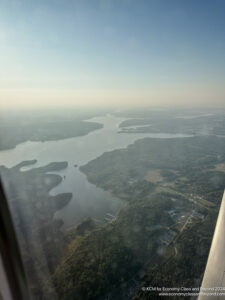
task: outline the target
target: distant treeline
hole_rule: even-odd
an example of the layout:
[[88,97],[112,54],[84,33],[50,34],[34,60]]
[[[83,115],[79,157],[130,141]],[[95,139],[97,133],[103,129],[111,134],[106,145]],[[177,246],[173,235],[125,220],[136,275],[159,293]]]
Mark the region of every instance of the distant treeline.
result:
[[70,115],[62,113],[58,115],[47,115],[37,114],[31,115],[33,114],[19,114],[11,115],[7,116],[6,114],[0,116],[0,150],[4,150],[8,149],[13,148],[18,144],[27,141],[46,141],[64,139],[79,136],[85,135],[94,130],[102,128],[103,126],[102,124],[93,122],[86,122],[87,119],[94,116],[93,114],[79,115]]

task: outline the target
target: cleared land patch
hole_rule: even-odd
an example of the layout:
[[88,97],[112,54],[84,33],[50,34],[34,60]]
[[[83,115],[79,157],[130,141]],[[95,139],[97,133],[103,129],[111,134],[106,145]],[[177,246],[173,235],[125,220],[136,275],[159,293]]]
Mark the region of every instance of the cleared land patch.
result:
[[220,163],[215,165],[215,169],[218,171],[225,172],[225,163]]
[[160,171],[159,169],[154,169],[156,170],[151,170],[147,172],[146,177],[145,175],[144,179],[150,182],[155,183],[161,182],[163,181],[163,177],[161,176]]

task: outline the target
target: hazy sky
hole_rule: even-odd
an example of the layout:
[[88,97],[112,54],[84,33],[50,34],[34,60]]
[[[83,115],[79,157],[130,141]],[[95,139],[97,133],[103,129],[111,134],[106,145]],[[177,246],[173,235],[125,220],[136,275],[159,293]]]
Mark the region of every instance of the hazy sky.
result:
[[127,104],[171,105],[170,104],[225,106],[225,0],[220,0],[0,0],[0,107],[58,105]]

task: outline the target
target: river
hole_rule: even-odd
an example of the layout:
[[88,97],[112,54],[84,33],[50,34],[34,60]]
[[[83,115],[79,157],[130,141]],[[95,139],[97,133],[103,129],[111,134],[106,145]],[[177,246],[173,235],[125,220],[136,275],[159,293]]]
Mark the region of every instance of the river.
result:
[[168,134],[160,133],[156,134],[140,133],[118,133],[119,129],[119,124],[127,119],[107,114],[107,115],[90,119],[86,121],[97,122],[103,124],[103,128],[93,131],[86,135],[57,141],[35,142],[28,141],[18,145],[13,149],[0,151],[0,165],[11,167],[25,160],[31,160],[36,159],[37,163],[31,166],[24,167],[23,171],[43,166],[51,162],[67,161],[69,166],[65,169],[54,173],[62,176],[63,180],[60,184],[53,188],[50,192],[51,196],[64,192],[72,192],[73,196],[69,204],[60,210],[56,212],[55,217],[63,219],[65,229],[78,223],[85,217],[92,217],[98,220],[102,220],[107,217],[107,213],[114,214],[124,205],[123,201],[113,196],[109,193],[88,182],[85,175],[79,170],[79,166],[83,165],[98,157],[107,151],[111,151],[117,149],[125,148],[137,140],[145,137],[156,138],[169,138],[180,137],[178,138],[190,137],[190,135],[180,134]]

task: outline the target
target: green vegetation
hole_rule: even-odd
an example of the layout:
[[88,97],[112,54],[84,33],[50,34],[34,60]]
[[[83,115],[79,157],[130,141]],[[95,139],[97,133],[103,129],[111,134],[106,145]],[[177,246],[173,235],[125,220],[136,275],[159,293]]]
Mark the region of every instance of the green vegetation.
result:
[[[217,216],[216,212],[212,211],[207,216],[204,222],[196,221],[179,236],[175,244],[178,255],[173,254],[168,258],[156,263],[154,267],[147,268],[145,275],[141,281],[141,286],[176,287],[197,287],[201,286],[201,282],[209,252],[214,228]],[[140,288],[132,300],[140,299],[144,300],[151,299],[161,299],[157,292],[143,292]],[[188,299],[186,297],[179,299]]]
[[[152,258],[158,245],[158,235],[163,233],[163,229],[151,230],[151,227],[159,223],[165,227],[171,225],[171,221],[167,213],[167,209],[171,208],[172,201],[167,199],[163,195],[159,195],[147,201],[142,201],[133,204],[121,210],[116,220],[103,226],[99,226],[87,234],[82,236],[77,234],[68,246],[69,250],[63,258],[61,263],[57,268],[53,278],[53,282],[60,299],[97,299],[108,294],[121,295],[113,299],[122,299],[122,296],[126,291],[130,279],[134,278],[146,262],[151,263]],[[75,230],[78,231],[79,227]]]
[[[91,182],[126,200],[128,204],[120,213],[115,221],[98,230],[107,232],[107,238],[114,237],[114,231],[118,227],[117,237],[123,236],[118,245],[125,245],[132,255],[131,261],[127,262],[128,274],[122,286],[120,281],[123,276],[119,275],[113,286],[107,287],[99,292],[98,288],[101,283],[97,278],[112,278],[113,269],[101,269],[101,273],[95,273],[95,280],[89,291],[89,295],[96,295],[91,299],[99,299],[106,296],[110,299],[122,299],[129,293],[131,299],[157,299],[157,295],[141,291],[140,286],[200,286],[203,273],[208,255],[218,211],[225,185],[225,174],[223,170],[217,171],[214,167],[219,164],[222,166],[225,159],[225,139],[213,136],[203,136],[181,139],[142,139],[127,148],[106,153],[81,168]],[[54,276],[57,287],[65,272],[65,268],[73,282],[73,286],[77,286],[76,292],[80,292],[80,281],[75,268],[81,261],[70,260],[69,266],[62,263]],[[158,183],[148,182],[144,179],[149,170],[157,170],[164,179]],[[117,251],[113,244],[104,244],[98,251],[98,256],[110,250]],[[89,269],[84,269],[82,277],[86,283],[93,279]],[[89,251],[101,241],[93,239]],[[86,244],[81,242],[80,254],[86,251]],[[67,283],[63,288],[62,294],[70,292]],[[131,276],[129,263],[137,267]],[[80,299],[88,299],[88,295],[82,290]],[[92,232],[85,238],[89,241],[93,237]],[[70,299],[76,299],[76,294],[72,292]],[[109,259],[103,256],[102,265]],[[137,228],[137,232],[131,234],[132,228]],[[72,257],[76,256],[78,250],[74,250]],[[113,232],[109,228],[114,228]],[[150,231],[146,232],[147,227]]]
[[[172,133],[195,134],[204,134],[225,135],[225,119],[224,115],[220,114],[213,115],[207,114],[201,116],[195,117],[197,112],[189,112],[189,117],[186,112],[155,112],[152,111],[147,113],[140,112],[140,114],[136,113],[127,113],[128,116],[132,118],[123,122],[120,124],[121,132],[132,133]],[[139,118],[133,118],[139,116]],[[177,117],[180,115],[182,117]]]
[[146,119],[148,118],[142,118],[138,119],[130,119],[126,120],[121,123],[120,124],[119,126],[120,128],[132,126],[150,125],[151,124],[151,120],[150,118]]
[[[181,139],[142,139],[129,146],[127,149],[117,150],[105,153],[100,157],[90,162],[86,165],[80,168],[87,176],[89,181],[105,189],[112,191],[115,195],[119,196],[123,193],[135,192],[137,190],[138,182],[143,179],[149,170],[159,169],[166,182],[173,180],[182,191],[187,193],[190,189],[197,193],[213,193],[224,186],[224,173],[214,170],[206,171],[210,168],[213,168],[214,165],[225,160],[225,139],[213,136],[204,136]],[[145,182],[142,185],[152,185],[154,184]],[[186,176],[186,181],[179,180]]]
[[63,139],[79,136],[85,135],[94,130],[102,128],[102,124],[91,122],[86,122],[85,120],[94,115],[92,114],[80,115],[67,113],[63,118],[61,114],[53,115],[46,115],[42,116],[42,114],[34,115],[32,111],[32,117],[29,116],[30,113],[13,116],[7,116],[7,118],[3,115],[0,119],[0,150],[3,150],[13,148],[18,144],[27,141],[47,141]]

